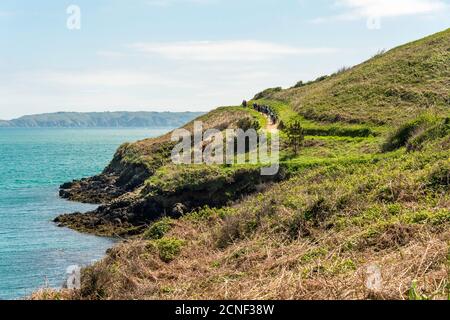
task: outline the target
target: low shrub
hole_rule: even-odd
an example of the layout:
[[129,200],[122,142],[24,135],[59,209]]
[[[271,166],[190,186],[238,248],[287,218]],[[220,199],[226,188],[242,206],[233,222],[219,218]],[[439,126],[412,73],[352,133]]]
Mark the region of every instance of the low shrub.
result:
[[351,126],[345,127],[347,126],[332,125],[326,126],[306,125],[304,129],[305,135],[312,136],[330,136],[353,137],[366,137],[375,136],[378,134],[370,128],[365,126]]
[[420,135],[438,122],[438,120],[435,116],[428,114],[423,114],[415,119],[406,123],[401,126],[388,137],[387,141],[383,144],[382,149],[385,152],[393,151],[402,147],[407,146],[409,141],[416,136]]
[[261,129],[261,125],[259,121],[248,118],[244,118],[240,120],[239,120],[236,126],[244,131],[246,131],[250,129],[253,129],[257,131]]
[[450,160],[436,162],[427,178],[427,186],[435,190],[440,189],[448,190],[450,185]]
[[417,132],[407,143],[407,147],[408,151],[417,151],[422,149],[427,141],[431,141],[439,139],[444,137],[450,134],[450,118],[440,119],[436,124],[430,126],[429,128],[425,128],[421,131]]
[[216,208],[212,208],[208,206],[204,206],[204,207],[193,212],[186,216],[185,219],[193,221],[204,221],[213,218],[225,219],[227,217],[231,216],[235,214],[236,210],[231,207]]
[[168,218],[164,218],[159,221],[153,224],[144,232],[143,237],[144,240],[157,240],[162,238],[167,234],[165,233],[169,232],[174,222],[172,219]]
[[299,81],[291,88],[298,88],[302,87],[306,85],[303,81]]
[[257,93],[253,99],[253,100],[257,100],[267,98],[268,98],[273,94],[282,91],[282,87],[277,87],[273,88],[269,88],[259,93]]
[[160,259],[165,262],[168,263],[172,261],[180,254],[182,249],[185,244],[185,241],[179,239],[173,238],[163,238],[159,240],[156,240],[154,243],[155,245],[158,250]]

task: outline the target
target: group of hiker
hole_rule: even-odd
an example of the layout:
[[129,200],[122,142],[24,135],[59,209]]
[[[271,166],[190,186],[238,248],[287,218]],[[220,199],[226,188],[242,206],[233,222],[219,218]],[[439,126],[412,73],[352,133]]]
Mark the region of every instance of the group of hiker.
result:
[[[278,122],[278,118],[277,114],[273,111],[271,107],[266,105],[260,105],[256,103],[253,103],[253,109],[268,116],[272,123],[276,123]],[[243,105],[245,107],[249,106],[248,105],[247,101],[244,100]]]

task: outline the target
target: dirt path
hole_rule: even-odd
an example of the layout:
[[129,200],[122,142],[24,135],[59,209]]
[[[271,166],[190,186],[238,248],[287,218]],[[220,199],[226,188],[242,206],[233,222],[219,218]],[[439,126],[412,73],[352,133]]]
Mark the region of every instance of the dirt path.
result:
[[264,114],[264,115],[267,119],[267,123],[266,130],[268,133],[273,133],[271,134],[278,133],[278,123],[273,122],[271,118],[271,117],[267,116],[269,115]]

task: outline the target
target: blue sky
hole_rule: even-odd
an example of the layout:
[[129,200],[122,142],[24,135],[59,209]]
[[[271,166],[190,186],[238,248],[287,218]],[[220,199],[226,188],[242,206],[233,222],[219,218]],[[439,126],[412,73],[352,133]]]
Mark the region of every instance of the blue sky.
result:
[[[388,49],[450,27],[450,0],[151,0],[74,0],[70,1],[44,0],[0,0],[0,119],[8,119],[27,114],[61,111],[104,111],[127,110],[178,111],[207,111],[217,106],[238,104],[264,88],[276,86],[289,87],[299,80],[309,80],[368,59],[381,49]],[[77,5],[81,11],[81,30],[67,29],[67,7]]]

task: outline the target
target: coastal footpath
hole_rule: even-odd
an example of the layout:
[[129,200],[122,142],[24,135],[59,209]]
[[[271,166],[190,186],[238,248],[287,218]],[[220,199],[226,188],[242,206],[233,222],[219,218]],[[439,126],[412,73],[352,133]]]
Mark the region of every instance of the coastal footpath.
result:
[[[65,214],[54,219],[58,225],[97,235],[119,237],[125,240],[109,251],[103,260],[82,270],[82,289],[73,291],[42,290],[34,295],[35,299],[445,299],[449,295],[450,186],[450,34],[448,30],[379,54],[364,63],[306,83],[300,82],[288,89],[274,88],[265,90],[241,106],[222,107],[198,118],[206,129],[252,128],[261,131],[279,131],[281,140],[280,169],[275,176],[261,176],[260,165],[177,165],[172,163],[170,156],[175,143],[171,141],[171,134],[122,145],[107,168],[97,176],[69,182],[61,186],[60,196],[75,201],[100,204],[93,212]],[[293,147],[292,128],[301,128],[301,143],[299,149]],[[269,107],[272,117],[252,108],[253,104]],[[374,269],[381,280],[375,287],[368,284]],[[182,128],[192,132],[194,123],[190,122]],[[271,119],[277,119],[276,129]]]

